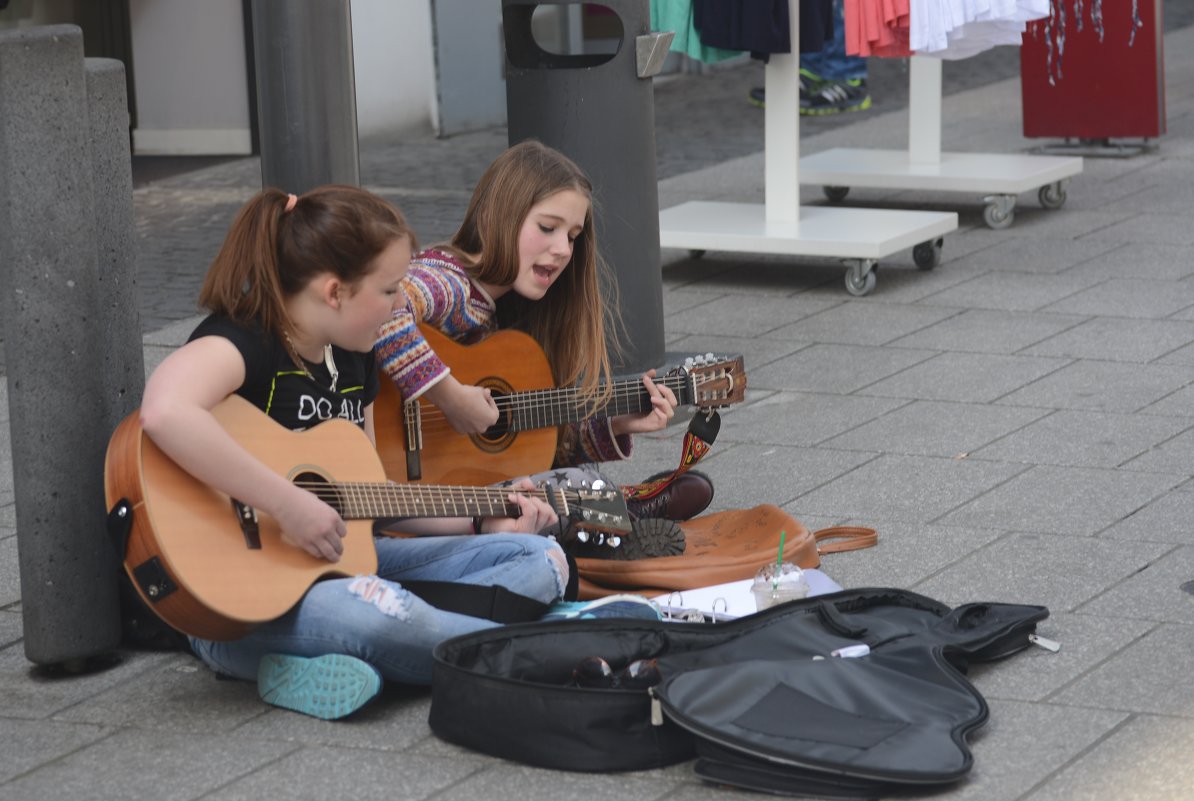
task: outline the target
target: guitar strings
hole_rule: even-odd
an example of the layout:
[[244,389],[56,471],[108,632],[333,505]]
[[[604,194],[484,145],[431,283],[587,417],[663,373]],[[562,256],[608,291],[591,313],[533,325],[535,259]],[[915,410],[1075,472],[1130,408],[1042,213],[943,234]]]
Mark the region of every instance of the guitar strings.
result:
[[[580,409],[579,404],[569,404],[552,400],[553,395],[563,398],[579,395],[579,391],[574,388],[554,388],[538,390],[521,391],[514,395],[500,395],[493,398],[501,413],[515,414],[531,409],[542,409],[545,401],[552,407],[558,409]],[[444,413],[432,404],[424,404],[420,414],[424,430],[434,431],[451,428]],[[606,406],[615,406],[620,402],[635,399],[646,393],[645,387],[639,381],[624,387],[616,387]],[[674,391],[682,388],[690,383],[688,376],[666,376],[655,380],[656,384],[667,386]],[[715,378],[697,382],[696,387],[729,376],[728,372]]]
[[[388,482],[328,482],[299,480],[294,485],[310,492],[331,505],[345,507],[349,515],[367,518],[377,517],[378,505],[394,516],[413,516],[437,510],[444,510],[438,516],[467,516],[483,505],[490,514],[500,509],[502,516],[516,515],[518,507],[507,498],[511,493],[525,495],[547,501],[549,494],[564,502],[569,509],[583,506],[586,500],[579,491],[557,488],[528,490],[505,488],[438,485],[399,484]],[[596,493],[611,499],[616,496],[612,492]],[[450,505],[452,514],[446,513]]]
[[[619,410],[619,403],[631,401],[646,393],[640,384],[640,391],[615,392],[599,409],[587,409],[580,404],[552,397],[553,393],[563,397],[576,394],[575,390],[543,390],[521,393],[519,398],[501,395],[493,397],[500,416],[515,417],[531,412],[534,416],[534,420],[553,425],[571,420],[580,420],[602,411],[611,414],[627,413],[641,407],[636,405],[624,412]],[[422,429],[428,433],[454,430],[444,413],[433,404],[424,403],[420,411]],[[552,412],[567,412],[562,419],[557,420]],[[525,425],[521,428],[534,428],[543,426]],[[678,387],[668,384],[674,391]]]

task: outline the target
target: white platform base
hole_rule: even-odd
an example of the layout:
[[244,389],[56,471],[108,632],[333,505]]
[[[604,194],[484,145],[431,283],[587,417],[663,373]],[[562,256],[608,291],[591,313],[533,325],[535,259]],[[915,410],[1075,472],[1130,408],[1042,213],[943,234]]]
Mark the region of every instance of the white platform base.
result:
[[1061,181],[1083,172],[1082,158],[1018,154],[967,153],[943,152],[937,161],[913,163],[907,150],[858,149],[836,148],[801,158],[799,162],[799,182],[808,185],[951,191],[1014,195]]
[[766,220],[765,207],[761,204],[694,201],[664,210],[660,213],[660,245],[664,247],[698,250],[728,251],[878,260],[899,251],[932,241],[958,228],[957,214],[950,212],[884,210],[809,206],[800,208],[798,223]]

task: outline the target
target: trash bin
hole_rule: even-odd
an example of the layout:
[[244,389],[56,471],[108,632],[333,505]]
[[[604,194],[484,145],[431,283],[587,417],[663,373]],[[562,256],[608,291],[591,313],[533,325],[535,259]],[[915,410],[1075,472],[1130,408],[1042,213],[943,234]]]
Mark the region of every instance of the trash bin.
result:
[[1136,2],[1095,3],[1078,0],[1058,0],[1049,19],[1029,24],[1021,49],[1023,128],[1025,137],[1059,137],[1091,140],[1140,137],[1153,139],[1166,132],[1161,0],[1140,0]]
[[505,46],[508,134],[511,145],[532,137],[570,156],[589,176],[594,186],[597,246],[617,279],[624,332],[620,357],[613,348],[615,373],[640,372],[660,364],[664,349],[652,76],[660,70],[673,34],[651,34],[648,0],[601,0],[620,22],[622,32],[614,53],[560,54],[549,52],[536,43],[532,30],[532,16],[537,6],[580,5],[579,1],[501,0]]

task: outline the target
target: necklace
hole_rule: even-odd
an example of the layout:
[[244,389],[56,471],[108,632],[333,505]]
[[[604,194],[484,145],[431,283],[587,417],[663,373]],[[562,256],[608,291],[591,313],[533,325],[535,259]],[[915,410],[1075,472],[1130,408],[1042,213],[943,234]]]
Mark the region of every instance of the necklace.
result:
[[[305,360],[301,357],[288,334],[284,334],[283,338],[288,352],[292,360],[308,379],[314,383],[318,383],[308,367]],[[330,383],[329,390],[335,393],[338,380],[338,370],[334,360],[331,344],[325,344],[323,351],[323,360],[330,376]]]

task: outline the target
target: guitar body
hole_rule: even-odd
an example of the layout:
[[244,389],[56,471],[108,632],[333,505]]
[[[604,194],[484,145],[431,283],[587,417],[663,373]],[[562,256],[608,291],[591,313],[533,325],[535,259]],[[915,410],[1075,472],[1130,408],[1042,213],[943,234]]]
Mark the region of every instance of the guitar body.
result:
[[[386,477],[396,482],[421,481],[431,483],[486,485],[550,469],[558,442],[558,428],[553,427],[511,431],[499,424],[484,434],[464,435],[454,431],[437,407],[425,400],[416,400],[421,420],[415,433],[422,442],[417,453],[421,474],[411,479],[407,458],[410,414],[391,378],[380,372],[381,389],[374,407],[375,437]],[[495,396],[553,387],[554,377],[544,352],[533,338],[522,332],[504,329],[473,345],[461,345],[431,327],[419,326],[432,349],[452,369],[452,375],[461,383],[489,387]]]
[[[370,519],[348,520],[341,561],[333,565],[282,541],[277,523],[265,513],[258,514],[256,539],[260,547],[253,547],[228,496],[198,481],[167,457],[141,430],[137,411],[120,423],[109,444],[105,466],[105,492],[109,510],[123,498],[131,505],[133,518],[124,561],[126,571],[145,603],[170,625],[190,635],[211,640],[236,639],[256,625],[283,615],[321,578],[375,573],[377,565]],[[258,459],[286,478],[312,474],[330,481],[382,482],[386,477],[377,456],[365,433],[348,421],[334,419],[302,432],[288,431],[239,396],[231,396],[212,410],[225,429]]]

